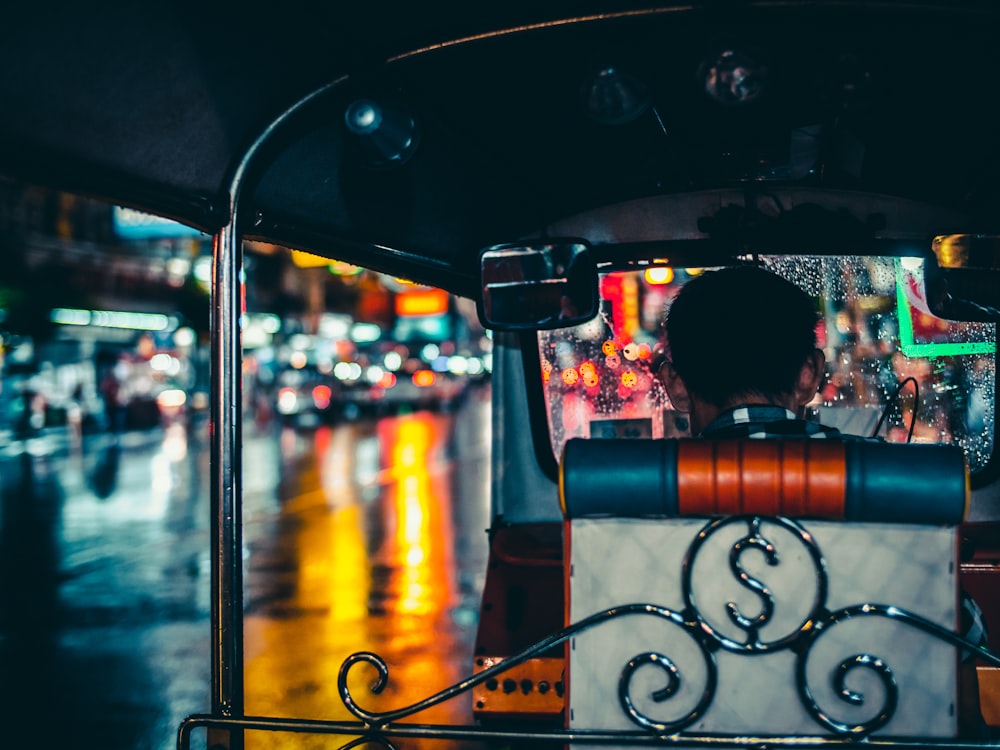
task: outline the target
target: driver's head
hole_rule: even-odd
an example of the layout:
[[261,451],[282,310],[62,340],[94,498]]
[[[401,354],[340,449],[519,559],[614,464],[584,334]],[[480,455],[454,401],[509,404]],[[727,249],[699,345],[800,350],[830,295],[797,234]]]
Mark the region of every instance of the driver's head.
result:
[[762,268],[743,266],[707,272],[687,283],[674,299],[667,316],[665,330],[672,376],[680,379],[688,395],[721,409],[743,403],[770,403],[801,406],[815,394],[822,368],[821,354],[816,349],[817,312],[813,300],[794,284]]

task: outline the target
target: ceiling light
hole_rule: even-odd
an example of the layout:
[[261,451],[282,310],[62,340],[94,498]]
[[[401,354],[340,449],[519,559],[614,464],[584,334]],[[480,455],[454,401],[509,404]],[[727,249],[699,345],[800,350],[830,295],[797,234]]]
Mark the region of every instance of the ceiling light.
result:
[[598,72],[585,89],[585,104],[590,117],[599,123],[613,125],[626,124],[635,120],[647,111],[651,102],[646,86],[638,80],[615,67],[606,67]]
[[372,100],[360,99],[350,103],[345,112],[345,123],[349,132],[355,136],[358,145],[363,152],[368,165],[374,168],[384,168],[404,164],[415,152],[418,141],[418,131],[415,120],[407,114],[397,109]]
[[698,70],[698,75],[706,91],[716,102],[726,105],[746,105],[757,99],[765,88],[767,75],[767,67],[745,54],[731,49],[726,49],[702,63]]

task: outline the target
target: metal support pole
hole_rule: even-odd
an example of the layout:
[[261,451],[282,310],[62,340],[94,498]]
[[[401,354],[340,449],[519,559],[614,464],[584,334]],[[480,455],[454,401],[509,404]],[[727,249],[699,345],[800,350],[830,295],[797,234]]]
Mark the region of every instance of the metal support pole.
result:
[[216,235],[213,248],[211,418],[212,626],[211,716],[215,719],[237,719],[231,726],[221,723],[208,728],[208,749],[243,750],[243,730],[237,721],[245,717],[244,684],[242,477],[242,353],[240,323],[242,311],[242,282],[243,252],[239,218],[240,198],[251,164],[269,138],[291,117],[342,82],[343,78],[325,85],[304,97],[275,118],[248,149],[234,170],[229,187],[229,222]]
[[[242,428],[242,354],[240,337],[242,245],[236,225],[235,203],[231,208],[231,222],[216,235],[213,250],[212,330],[212,413],[211,456],[212,476],[211,499],[212,527],[212,715],[227,718],[242,717],[244,713],[243,651],[242,484],[241,432]],[[242,730],[210,730],[209,747],[236,750],[242,747]]]

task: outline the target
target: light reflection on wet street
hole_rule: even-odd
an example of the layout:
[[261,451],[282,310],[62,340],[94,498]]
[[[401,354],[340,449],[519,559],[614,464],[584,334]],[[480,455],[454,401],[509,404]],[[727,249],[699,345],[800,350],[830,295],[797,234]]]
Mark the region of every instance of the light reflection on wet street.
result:
[[[455,413],[418,412],[298,431],[248,420],[244,430],[244,513],[246,708],[247,714],[348,719],[336,690],[337,672],[344,658],[358,650],[375,651],[389,663],[389,687],[376,697],[367,690],[374,671],[359,665],[350,683],[360,705],[384,711],[416,702],[468,675],[486,557],[489,415],[489,389],[476,389]],[[36,747],[172,748],[180,719],[209,709],[209,526],[207,433],[204,424],[120,435],[85,435],[79,443],[63,432],[0,445],[0,718],[22,724]],[[252,734],[246,747],[339,747],[338,738]],[[419,722],[469,721],[472,713],[466,696],[414,717]],[[205,743],[196,731],[195,747]]]

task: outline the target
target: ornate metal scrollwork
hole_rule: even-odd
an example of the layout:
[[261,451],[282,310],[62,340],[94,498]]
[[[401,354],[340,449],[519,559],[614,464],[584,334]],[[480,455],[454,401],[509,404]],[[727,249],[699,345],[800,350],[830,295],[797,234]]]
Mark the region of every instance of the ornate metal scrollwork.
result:
[[626,664],[619,682],[619,701],[623,709],[632,721],[640,726],[662,735],[671,734],[691,725],[703,715],[710,705],[714,696],[717,682],[717,668],[712,651],[703,647],[701,651],[706,663],[707,671],[707,681],[702,694],[696,706],[688,713],[672,721],[657,721],[640,712],[634,704],[630,691],[632,677],[641,666],[649,664],[660,667],[667,675],[668,681],[666,686],[652,694],[653,700],[658,703],[668,700],[676,694],[682,685],[681,676],[675,664],[667,657],[661,654],[649,652],[637,655]]
[[[899,701],[899,689],[890,666],[878,654],[860,653],[844,657],[829,676],[834,694],[847,705],[861,706],[867,697],[847,686],[849,675],[859,669],[872,673],[881,684],[882,701],[865,721],[841,721],[819,706],[809,685],[807,663],[816,643],[840,624],[858,618],[884,617],[921,631],[1000,667],[999,656],[920,616],[893,605],[862,603],[830,611],[826,604],[828,584],[825,560],[810,531],[792,519],[748,516],[714,519],[701,529],[685,554],[682,573],[683,612],[648,603],[630,603],[600,611],[551,635],[475,675],[408,706],[385,712],[373,712],[362,707],[348,688],[348,674],[359,664],[369,664],[378,674],[370,689],[376,695],[387,685],[390,670],[382,658],[371,652],[357,652],[346,659],[339,670],[338,689],[343,703],[359,724],[259,718],[227,719],[205,716],[190,717],[182,726],[177,745],[183,750],[193,726],[238,726],[276,731],[354,734],[358,736],[340,750],[350,750],[362,744],[376,744],[387,750],[396,750],[389,737],[527,740],[582,743],[770,745],[795,744],[797,737],[725,737],[682,732],[706,714],[712,703],[718,682],[716,654],[720,649],[739,655],[755,656],[786,650],[795,654],[795,686],[805,711],[832,737],[810,737],[808,745],[864,740],[891,721]],[[658,617],[690,635],[705,661],[705,685],[695,707],[682,716],[666,721],[653,719],[637,709],[632,694],[632,679],[639,669],[654,667],[664,672],[666,684],[650,696],[655,703],[669,702],[685,687],[684,676],[669,655],[650,651],[635,655],[624,665],[618,684],[619,704],[638,731],[569,730],[532,732],[464,727],[399,724],[400,720],[458,696],[588,629],[598,628],[612,620],[636,616]],[[815,571],[815,591],[807,614],[795,629],[767,642],[760,632],[770,622],[775,609],[774,597],[766,585],[746,572],[740,558],[749,550],[759,550],[768,565],[780,565],[780,550],[763,534],[763,523],[780,526],[806,548]],[[734,522],[747,524],[748,531],[729,549],[729,567],[738,583],[754,593],[761,602],[758,614],[749,615],[733,602],[724,603],[730,622],[747,636],[742,642],[722,633],[701,611],[691,583],[695,560],[709,538]]]
[[[365,710],[358,704],[347,685],[349,672],[357,663],[367,663],[377,669],[378,677],[369,689],[377,695],[384,687],[388,678],[388,667],[380,657],[370,652],[360,652],[352,655],[342,664],[338,677],[338,689],[345,707],[368,727],[379,728],[448,700],[494,678],[505,671],[566,641],[577,634],[613,619],[630,616],[642,615],[658,617],[693,633],[697,626],[678,612],[650,604],[628,604],[599,612],[561,630],[514,655],[458,683],[416,703],[386,713],[377,713]],[[619,694],[623,709],[640,726],[659,731],[669,731],[686,726],[699,717],[711,702],[714,689],[715,662],[710,650],[703,649],[710,676],[709,684],[694,713],[672,722],[657,722],[639,713],[632,704],[628,688],[632,675],[642,664],[658,664],[668,672],[670,683],[661,693],[660,701],[673,695],[680,683],[680,677],[669,668],[673,665],[667,657],[659,654],[641,654],[625,666],[621,677]]]
[[[773,596],[766,586],[745,571],[739,559],[748,549],[757,549],[763,552],[768,565],[779,565],[780,556],[776,548],[761,532],[762,519],[756,516],[746,517],[726,517],[713,520],[697,534],[684,559],[682,574],[682,583],[686,607],[699,621],[702,632],[722,648],[735,653],[756,653],[771,652],[791,647],[802,635],[803,629],[821,613],[825,607],[828,587],[825,562],[813,536],[798,522],[784,517],[766,519],[785,529],[801,542],[807,551],[815,569],[816,588],[813,602],[807,615],[796,629],[773,641],[763,642],[760,638],[760,629],[769,622],[774,612]],[[705,617],[696,600],[692,582],[694,562],[707,540],[722,529],[734,523],[747,523],[749,533],[734,544],[730,552],[729,561],[734,577],[743,585],[757,594],[762,603],[762,612],[753,619],[743,616],[735,602],[727,602],[726,608],[733,623],[747,634],[747,640],[742,643],[726,636]]]

